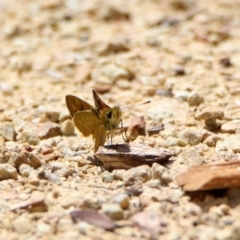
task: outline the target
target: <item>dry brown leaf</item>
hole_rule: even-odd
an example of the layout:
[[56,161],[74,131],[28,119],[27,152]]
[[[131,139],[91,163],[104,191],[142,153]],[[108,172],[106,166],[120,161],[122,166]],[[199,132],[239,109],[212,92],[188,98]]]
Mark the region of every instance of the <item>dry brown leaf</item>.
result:
[[119,144],[117,145],[112,145],[99,148],[95,155],[103,164],[103,168],[120,169],[127,169],[138,166],[143,165],[150,165],[156,162],[161,164],[168,161],[170,157],[174,156],[174,153],[165,149],[156,148],[152,148],[148,146],[141,144],[135,145]]
[[152,135],[159,134],[160,131],[164,130],[164,125],[162,124],[157,126],[156,126],[149,129],[147,131],[150,136]]
[[115,223],[107,216],[98,212],[94,210],[89,209],[87,210],[74,210],[70,212],[70,216],[71,216],[73,222],[76,223],[80,221],[84,221],[88,223],[96,226],[103,229],[111,231],[115,229],[116,227]]
[[127,134],[127,139],[129,143],[129,141],[133,141],[140,135],[145,135],[145,125],[144,116],[133,116],[131,119],[130,126],[128,127]]
[[195,191],[204,190],[219,189],[231,187],[236,187],[240,186],[240,161],[234,161],[232,162],[226,162],[209,164],[190,167],[187,171],[176,176],[176,180],[179,186],[183,187],[184,191]]

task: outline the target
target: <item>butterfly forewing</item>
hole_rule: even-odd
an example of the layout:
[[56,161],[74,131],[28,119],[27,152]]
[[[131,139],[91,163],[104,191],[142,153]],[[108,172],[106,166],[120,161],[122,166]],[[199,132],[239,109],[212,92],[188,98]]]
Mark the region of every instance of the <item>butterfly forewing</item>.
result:
[[71,95],[67,95],[66,98],[66,104],[72,118],[73,118],[76,112],[86,110],[90,110],[95,108],[83,100],[75,96]]
[[102,110],[106,108],[110,108],[108,105],[103,102],[94,90],[92,90],[93,94],[93,95],[95,106],[97,109]]

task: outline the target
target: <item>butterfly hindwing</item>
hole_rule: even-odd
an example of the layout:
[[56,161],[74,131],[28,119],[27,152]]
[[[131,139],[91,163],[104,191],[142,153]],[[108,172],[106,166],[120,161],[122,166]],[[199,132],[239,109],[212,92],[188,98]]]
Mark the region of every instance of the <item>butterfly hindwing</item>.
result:
[[93,135],[93,139],[95,139],[94,153],[95,152],[98,150],[99,146],[104,146],[104,144],[106,140],[106,130],[103,124],[101,124],[96,128],[94,130]]
[[96,128],[100,125],[99,121],[100,121],[99,117],[94,111],[90,110],[83,110],[85,111],[80,111],[76,112],[73,118],[73,120],[74,124],[77,128],[84,136],[88,136],[92,134],[93,133],[95,128]]

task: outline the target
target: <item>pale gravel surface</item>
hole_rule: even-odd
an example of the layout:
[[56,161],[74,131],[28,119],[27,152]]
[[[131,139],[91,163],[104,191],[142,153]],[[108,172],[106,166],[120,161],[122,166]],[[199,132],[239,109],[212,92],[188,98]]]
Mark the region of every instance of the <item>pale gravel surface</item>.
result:
[[[183,192],[176,184],[174,177],[190,166],[220,161],[239,160],[240,146],[240,30],[239,1],[217,0],[208,1],[174,0],[165,1],[151,0],[109,1],[91,0],[47,0],[41,1],[19,0],[0,0],[0,7],[0,140],[0,239],[16,240],[35,239],[166,239],[172,240],[183,239],[240,239],[240,219],[239,214],[240,192],[238,188],[189,194]],[[164,130],[154,136],[139,136],[136,141],[157,148],[162,146],[179,154],[165,165],[141,166],[128,170],[115,170],[110,172],[92,164],[91,160],[93,143],[91,138],[82,138],[68,119],[68,111],[65,104],[65,95],[73,94],[92,104],[92,88],[103,90],[112,86],[109,92],[100,95],[107,104],[125,106],[149,100],[151,104],[124,111],[123,121],[127,123],[133,114],[145,116],[147,129],[164,123]],[[68,213],[74,209],[94,209],[109,216],[121,227],[112,232],[81,222],[74,224]],[[113,143],[123,143],[121,136],[116,136]],[[35,203],[28,209],[29,202]]]

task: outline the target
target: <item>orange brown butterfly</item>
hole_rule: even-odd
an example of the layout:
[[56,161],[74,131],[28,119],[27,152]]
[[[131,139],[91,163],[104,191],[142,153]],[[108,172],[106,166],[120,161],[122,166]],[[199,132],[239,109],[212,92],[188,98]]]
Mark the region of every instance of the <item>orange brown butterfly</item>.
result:
[[86,137],[92,135],[95,142],[94,151],[95,152],[98,150],[99,146],[103,146],[107,138],[113,139],[114,132],[118,127],[121,121],[122,112],[120,107],[114,106],[116,107],[111,107],[104,103],[97,94],[94,90],[92,90],[94,101],[95,107],[91,105],[85,101],[75,96],[71,95],[66,95],[66,104],[73,122],[77,129]]

